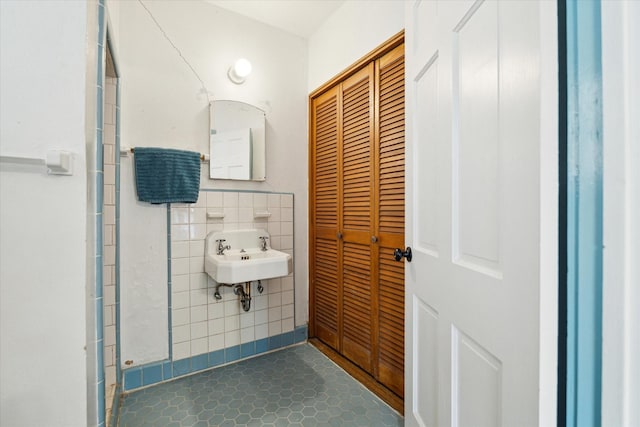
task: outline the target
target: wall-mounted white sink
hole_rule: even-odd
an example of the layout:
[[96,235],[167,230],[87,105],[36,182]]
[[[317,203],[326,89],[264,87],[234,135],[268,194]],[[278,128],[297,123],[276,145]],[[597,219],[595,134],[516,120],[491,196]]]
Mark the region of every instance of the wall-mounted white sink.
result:
[[[234,284],[285,276],[292,272],[292,260],[291,255],[270,248],[268,244],[269,235],[266,231],[258,229],[249,229],[245,230],[236,230],[222,231],[209,233],[205,241],[205,272],[218,283]],[[266,250],[261,250],[263,237],[266,237]],[[220,255],[219,247],[225,248]]]

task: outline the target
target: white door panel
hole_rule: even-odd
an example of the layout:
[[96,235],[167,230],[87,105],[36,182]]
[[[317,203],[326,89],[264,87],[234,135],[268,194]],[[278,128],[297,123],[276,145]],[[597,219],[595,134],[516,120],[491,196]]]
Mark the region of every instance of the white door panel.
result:
[[[439,384],[438,369],[438,312],[416,297],[412,306],[414,328],[412,337],[406,336],[406,340],[412,339],[414,346],[413,360],[421,360],[421,364],[416,364],[414,375],[413,401],[411,403],[414,410],[413,416],[418,420],[420,425],[431,426],[438,425],[438,388]],[[409,418],[405,410],[405,417]]]
[[[556,109],[556,96],[543,96],[542,74],[555,71],[542,69],[543,55],[556,53],[555,42],[542,44],[541,29],[546,25],[556,25],[553,10],[542,6],[545,1],[415,1],[407,6],[406,52],[407,128],[407,244],[413,248],[413,262],[407,265],[407,327],[405,414],[407,425],[444,426],[512,426],[537,425],[544,419],[552,419],[550,414],[540,414],[539,390],[543,373],[539,361],[541,342],[541,252],[541,194],[553,193],[555,189],[541,188],[542,174],[555,173],[555,158],[541,158],[542,144],[557,144],[557,140],[543,141],[541,135],[548,133],[540,113],[545,109]],[[547,238],[549,246],[557,242]]]
[[[417,210],[422,213],[421,221],[415,225],[415,234],[417,238],[414,242],[415,249],[436,258],[441,254],[437,243],[441,240],[437,234],[442,220],[438,220],[437,211],[431,208],[438,202],[438,177],[443,174],[439,170],[438,154],[436,144],[426,142],[416,147],[415,159],[420,159],[420,164],[415,168],[416,180],[421,183],[421,192],[416,195],[415,201]],[[436,129],[438,117],[438,97],[437,93],[438,71],[438,58],[435,54],[428,62],[415,81],[413,85],[405,85],[409,90],[413,90],[416,95],[415,100],[416,132],[420,135],[426,134],[430,129]]]
[[454,326],[452,330],[452,352],[451,356],[452,374],[452,400],[455,404],[452,414],[452,426],[496,426],[501,425],[502,379],[502,363],[488,351]]

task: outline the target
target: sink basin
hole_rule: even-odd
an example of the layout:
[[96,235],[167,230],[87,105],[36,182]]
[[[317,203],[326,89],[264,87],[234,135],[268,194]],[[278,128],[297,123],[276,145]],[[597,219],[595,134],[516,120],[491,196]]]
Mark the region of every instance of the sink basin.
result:
[[[292,255],[269,248],[265,251],[261,250],[259,246],[261,242],[260,237],[270,237],[266,231],[258,229],[250,229],[246,230],[236,230],[213,232],[208,235],[205,241],[205,272],[218,283],[234,284],[286,276],[292,272]],[[217,254],[218,239],[225,239],[224,246],[229,245],[231,249],[226,249],[222,255]]]

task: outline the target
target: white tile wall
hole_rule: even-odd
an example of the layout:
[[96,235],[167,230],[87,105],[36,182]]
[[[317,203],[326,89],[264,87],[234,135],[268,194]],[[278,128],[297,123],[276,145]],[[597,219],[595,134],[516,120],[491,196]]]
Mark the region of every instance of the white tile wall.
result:
[[[222,301],[217,301],[214,296],[216,283],[204,273],[204,240],[208,232],[249,228],[261,228],[270,232],[270,246],[293,255],[293,196],[288,194],[274,194],[241,192],[201,191],[198,202],[190,205],[178,204],[171,205],[171,265],[173,361],[293,331],[294,325],[293,273],[287,277],[263,281],[264,293],[258,294],[257,282],[252,283],[252,296],[251,311],[244,312],[231,288],[221,287]],[[253,218],[256,210],[263,211],[268,210],[272,215],[268,218]],[[224,213],[224,217],[208,219],[206,213]]]
[[116,180],[115,167],[116,160],[115,109],[116,79],[107,77],[105,87],[104,123],[103,130],[103,157],[104,161],[103,178],[104,185],[103,191],[103,316],[104,330],[103,334],[106,395],[105,403],[107,412],[111,410],[116,382],[116,324],[115,306],[116,302],[115,293],[116,276],[115,269],[116,238],[115,219],[115,184]]

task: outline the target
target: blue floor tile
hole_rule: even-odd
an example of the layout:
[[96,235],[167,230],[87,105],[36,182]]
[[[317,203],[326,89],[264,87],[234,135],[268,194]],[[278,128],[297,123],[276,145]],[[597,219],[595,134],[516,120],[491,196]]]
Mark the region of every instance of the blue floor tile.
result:
[[[264,426],[400,426],[404,424],[403,418],[308,343],[228,365],[133,392],[123,396],[119,422],[119,427],[156,426]],[[256,342],[256,352],[266,348],[267,342]],[[221,360],[218,352],[213,360]],[[208,355],[210,364],[212,359],[213,352]]]

